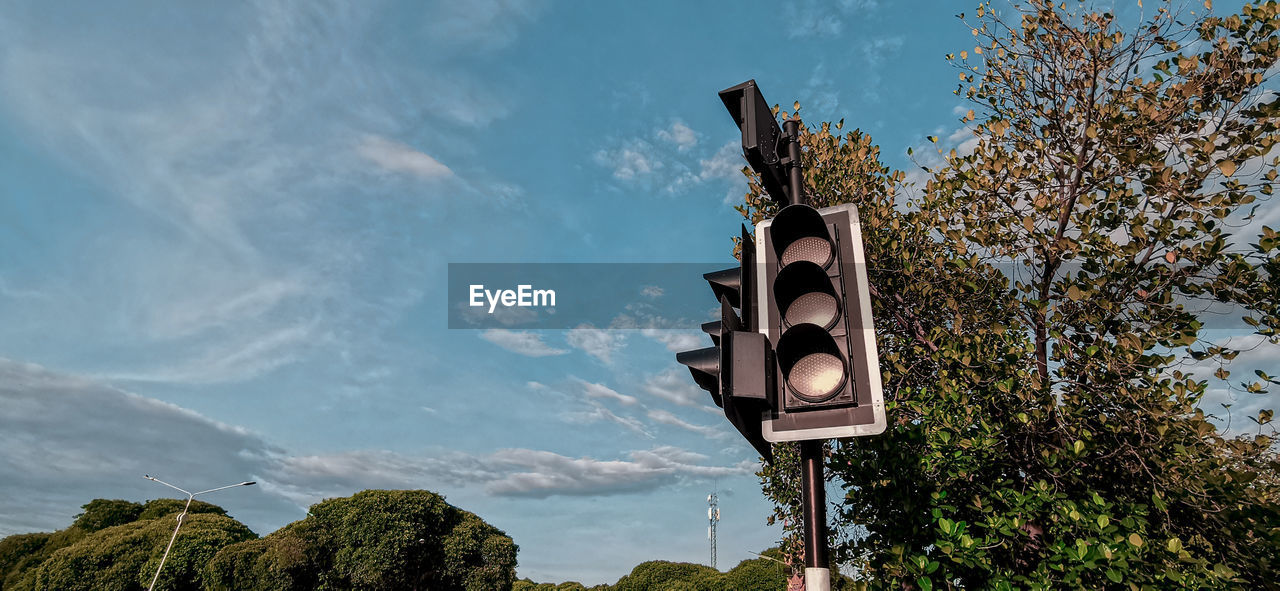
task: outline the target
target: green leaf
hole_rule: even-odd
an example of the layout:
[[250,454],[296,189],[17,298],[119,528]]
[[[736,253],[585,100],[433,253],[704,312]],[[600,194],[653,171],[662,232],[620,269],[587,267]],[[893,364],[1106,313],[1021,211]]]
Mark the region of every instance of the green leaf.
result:
[[1136,533],[1131,533],[1128,537],[1128,542],[1132,545],[1136,547],[1141,547],[1144,543],[1141,537]]
[[1111,581],[1115,583],[1120,583],[1122,580],[1122,575],[1117,570],[1108,568],[1105,572],[1106,577]]
[[923,577],[919,577],[916,582],[922,591],[932,591],[932,582],[929,578]]

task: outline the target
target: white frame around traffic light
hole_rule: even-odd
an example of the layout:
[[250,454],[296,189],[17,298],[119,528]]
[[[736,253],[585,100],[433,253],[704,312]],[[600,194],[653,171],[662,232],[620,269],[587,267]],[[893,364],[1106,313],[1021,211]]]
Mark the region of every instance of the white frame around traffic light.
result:
[[[816,210],[822,214],[846,211],[850,225],[844,233],[849,237],[854,259],[853,267],[857,298],[856,302],[845,301],[845,314],[858,314],[866,359],[849,359],[850,378],[855,379],[859,372],[854,371],[854,363],[866,363],[865,383],[859,383],[857,387],[866,387],[871,399],[873,422],[853,425],[808,428],[802,430],[774,431],[772,417],[766,412],[762,417],[762,434],[768,442],[798,441],[876,435],[884,432],[887,426],[884,405],[875,332],[873,321],[861,228],[856,206],[851,203]],[[756,302],[760,302],[756,325],[760,333],[769,336],[770,325],[768,300],[770,286],[765,278],[769,276],[765,267],[767,245],[765,241],[766,232],[774,220],[769,219],[761,222],[755,227],[755,239],[757,262]],[[777,408],[782,407],[779,399]]]

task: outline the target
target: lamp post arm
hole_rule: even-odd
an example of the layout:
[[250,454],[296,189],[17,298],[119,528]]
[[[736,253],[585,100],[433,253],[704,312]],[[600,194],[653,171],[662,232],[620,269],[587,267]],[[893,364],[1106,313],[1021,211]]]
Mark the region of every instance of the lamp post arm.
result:
[[154,481],[179,491],[186,495],[193,496],[193,493],[181,488],[158,479],[149,475],[144,475],[144,478],[150,480]]
[[255,484],[255,482],[243,482],[241,483],[233,484],[206,490],[193,493],[188,493],[194,496],[199,495],[224,489]]

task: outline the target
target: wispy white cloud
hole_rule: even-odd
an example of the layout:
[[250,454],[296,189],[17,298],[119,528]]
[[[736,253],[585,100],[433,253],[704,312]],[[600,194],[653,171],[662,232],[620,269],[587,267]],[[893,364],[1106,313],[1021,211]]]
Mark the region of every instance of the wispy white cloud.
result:
[[616,179],[627,181],[638,179],[644,179],[656,174],[667,166],[657,148],[649,142],[642,139],[635,139],[615,148],[598,150],[593,156],[595,163],[610,169]]
[[709,394],[693,383],[688,371],[681,367],[673,367],[650,377],[642,386],[643,391],[656,398],[682,406],[694,407],[711,412],[719,413],[718,409],[711,404],[712,399]]
[[785,4],[781,21],[786,23],[786,31],[790,37],[828,37],[840,35],[844,31],[846,19],[865,19],[869,11],[878,8],[878,2],[874,0],[841,0],[837,2],[826,2],[818,0],[804,0]]
[[517,331],[505,329],[486,329],[479,334],[481,338],[507,350],[522,355],[530,357],[543,357],[567,354],[568,350],[555,348],[544,342],[541,334],[527,331]]
[[698,142],[698,137],[696,133],[681,121],[674,121],[670,127],[664,129],[660,129],[657,133],[657,138],[676,145],[678,150],[683,152],[695,146]]
[[741,170],[745,165],[745,160],[742,154],[740,140],[731,140],[723,145],[710,157],[699,161],[699,171],[696,179],[703,182],[717,179],[722,180],[736,181],[745,178]]
[[[713,181],[726,181],[733,183],[742,180],[742,169],[745,164],[738,140],[728,141],[713,152],[693,149],[698,146],[697,133],[677,121],[669,128],[660,129],[650,136],[615,140],[612,146],[597,150],[592,157],[597,164],[611,171],[614,178],[629,185],[670,194],[683,192]],[[673,151],[662,143],[674,144],[677,149]]]
[[817,60],[814,66],[806,86],[805,93],[801,101],[806,112],[816,111],[820,117],[831,117],[839,112],[840,102],[835,78],[829,71],[824,60]]
[[517,38],[522,28],[537,19],[548,3],[542,0],[475,0],[463,3],[440,0],[431,3],[423,8],[431,15],[427,21],[429,31],[433,36],[447,40],[454,46],[471,50],[478,49],[491,51],[507,46]]
[[574,410],[569,410],[562,413],[562,417],[566,422],[580,424],[590,424],[598,422],[611,422],[619,425],[645,438],[650,439],[654,438],[653,434],[646,428],[643,423],[633,417],[621,416],[615,413],[596,400],[592,399],[587,399],[583,401],[585,405]]
[[691,350],[711,345],[707,335],[700,331],[669,329],[646,328],[641,330],[642,335],[662,344],[670,351],[677,352]]
[[199,356],[170,363],[143,366],[131,371],[105,372],[97,374],[98,378],[115,381],[202,384],[243,381],[263,375],[294,361],[309,348],[316,345],[315,325],[286,325],[265,333],[247,333],[232,340],[215,342],[203,349]]
[[863,55],[864,69],[860,72],[860,76],[863,98],[868,101],[873,102],[879,101],[881,96],[879,90],[883,83],[882,72],[887,63],[900,52],[905,40],[899,36],[866,39],[862,42],[860,48]]
[[523,325],[531,326],[539,321],[539,313],[537,309],[530,307],[506,306],[496,306],[491,313],[486,306],[471,306],[466,299],[455,304],[455,309],[459,311],[457,317],[464,322],[474,326],[491,326],[495,322],[503,326],[516,327]]
[[647,439],[652,439],[653,435],[640,420],[630,416],[621,416],[608,408],[599,400],[612,400],[628,407],[635,405],[637,401],[632,397],[621,394],[601,384],[596,384],[571,376],[568,383],[555,388],[536,381],[530,381],[526,385],[530,390],[556,399],[556,407],[562,408],[557,417],[564,422],[576,424],[591,424],[601,422],[609,422],[619,425],[636,434]]
[[626,342],[625,334],[620,331],[597,328],[589,324],[583,324],[574,329],[567,331],[566,340],[569,345],[586,353],[607,365],[613,363],[613,355],[625,346]]
[[[318,343],[338,350],[375,347],[373,333],[421,296],[416,265],[384,266],[379,272],[400,274],[373,286],[367,261],[396,238],[380,229],[416,206],[400,189],[406,180],[430,179],[453,192],[500,202],[518,197],[522,190],[475,167],[458,174],[431,156],[431,142],[399,141],[407,117],[431,125],[484,127],[508,111],[508,97],[449,60],[420,62],[410,69],[369,42],[377,27],[373,6],[287,2],[225,6],[209,15],[210,28],[187,40],[184,26],[166,26],[165,18],[207,20],[187,13],[147,14],[155,25],[129,35],[117,24],[132,22],[128,6],[112,13],[119,22],[86,24],[71,10],[67,19],[40,19],[34,12],[10,11],[0,17],[0,106],[18,134],[80,172],[95,191],[141,212],[115,235],[106,234],[63,274],[37,287],[61,298],[47,306],[63,312],[42,328],[113,350],[111,368],[94,368],[99,374],[203,383],[243,380],[307,358]],[[429,23],[438,29],[432,48],[490,52],[497,36],[508,42],[540,13],[541,2],[494,1],[463,9],[441,1]],[[86,283],[104,297],[79,298]]]
[[432,157],[405,144],[374,135],[365,135],[356,148],[360,156],[387,171],[410,174],[423,179],[437,179],[452,176],[453,172],[447,167]]
[[627,406],[635,405],[638,401],[635,397],[621,394],[614,390],[602,384],[590,382],[577,378],[572,378],[583,390],[584,394],[590,397],[599,399],[612,400]]
[[9,284],[4,276],[0,275],[0,297],[12,299],[44,299],[48,297],[47,295],[35,290],[19,288]]
[[687,430],[711,438],[723,438],[728,434],[712,425],[697,425],[684,420],[669,411],[658,409],[652,409],[646,414],[649,418],[657,422]]
[[271,473],[262,477],[259,483],[266,491],[284,498],[300,507],[306,507],[325,498],[349,495],[361,490],[378,488],[391,489],[422,488],[438,490],[444,487],[469,487],[500,478],[502,473],[487,465],[482,459],[469,454],[440,450],[418,455],[411,455],[382,450],[355,450],[330,454],[281,456],[273,464]]
[[554,495],[601,495],[643,492],[671,484],[688,477],[723,477],[748,473],[754,469],[754,463],[746,462],[733,466],[709,466],[705,464],[706,456],[671,446],[664,446],[630,453],[627,460],[601,460],[588,457],[573,458],[549,452],[523,449],[504,450],[494,453],[491,460],[519,470],[491,483],[486,488],[493,494],[508,496],[548,497]]

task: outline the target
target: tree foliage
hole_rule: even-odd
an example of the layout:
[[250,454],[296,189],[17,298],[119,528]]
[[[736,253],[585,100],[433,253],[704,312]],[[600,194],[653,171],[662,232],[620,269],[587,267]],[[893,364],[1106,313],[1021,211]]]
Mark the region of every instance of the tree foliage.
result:
[[649,561],[637,565],[631,572],[620,579],[612,588],[616,591],[636,591],[676,589],[687,589],[701,591],[717,591],[722,588],[720,584],[721,573],[709,566],[690,563],[679,563],[664,561]]
[[196,499],[192,500],[188,508],[186,499],[162,498],[146,502],[137,516],[137,520],[150,520],[184,512],[184,507],[188,514],[206,513],[220,515],[226,515],[226,511],[222,507]]
[[49,533],[30,533],[12,535],[0,540],[0,589],[15,589],[22,577],[39,566],[39,563],[46,559],[53,551],[47,549],[49,542],[53,535]]
[[[76,542],[56,551],[14,586],[14,590],[100,590],[131,591],[145,589],[160,564],[160,560],[174,527],[174,521],[167,519],[137,521],[110,527],[88,534]],[[186,518],[157,582],[158,588],[195,590],[202,588],[201,569],[222,546],[256,537],[248,528],[231,518],[214,514],[196,514]]]
[[[1256,428],[1240,436],[1224,434],[1201,406],[1212,380],[1226,381],[1243,342],[1263,347],[1276,345],[1280,323],[1280,237],[1264,225],[1257,236],[1231,236],[1275,186],[1278,101],[1268,86],[1280,54],[1280,10],[1274,2],[1245,6],[1236,16],[1191,15],[1165,4],[1139,26],[1126,28],[1111,14],[1037,0],[1011,7],[980,6],[970,26],[977,45],[952,57],[962,80],[956,93],[974,103],[963,119],[973,133],[972,151],[948,153],[911,195],[898,186],[906,176],[881,165],[869,137],[856,131],[837,137],[825,123],[802,136],[805,172],[816,206],[857,202],[863,227],[891,429],[881,437],[835,443],[829,452],[830,474],[848,494],[836,507],[836,558],[857,564],[872,587],[1104,588],[1273,587],[1280,578],[1280,486],[1270,410],[1251,418]],[[778,504],[777,517],[796,525],[795,468],[784,448],[781,459],[762,473],[766,491]],[[1207,331],[1223,312],[1243,318],[1254,334],[1227,340],[1225,331]],[[742,211],[754,221],[775,213],[754,182]],[[1238,385],[1240,396],[1263,395],[1276,380],[1262,370]]]
[[[226,514],[222,508],[197,501],[192,504],[156,584],[160,589],[207,590],[420,589],[474,591],[512,588],[517,548],[511,539],[476,516],[445,503],[441,496],[425,491],[365,491],[352,497],[327,500],[312,507],[309,516],[262,539]],[[162,499],[143,504],[97,499],[84,506],[85,511],[72,526],[58,532],[14,535],[0,540],[0,573],[4,590],[144,590],[157,568],[186,500]]]
[[528,579],[516,580],[511,591],[609,591],[610,585],[597,585],[589,588],[578,582],[574,581],[564,582],[559,584],[545,583],[536,583]]
[[[775,591],[786,589],[791,570],[780,558],[782,554],[779,549],[774,548],[765,551],[760,558],[744,560],[726,573],[704,565],[663,561],[649,561],[636,566],[629,574],[619,579],[615,585],[606,588],[610,591],[674,591],[679,590],[704,591]],[[833,590],[853,589],[853,581],[835,572],[830,583]]]
[[394,491],[370,490],[346,498],[330,499],[312,506],[308,516],[264,538],[226,547],[205,568],[209,589],[242,590],[299,590],[322,589],[398,590],[422,589],[480,591],[513,587],[517,547],[510,538],[475,515],[447,504],[441,496],[427,491],[402,490]]
[[81,507],[85,510],[77,517],[72,526],[88,532],[96,531],[113,526],[132,522],[140,518],[144,505],[124,500],[95,499]]

